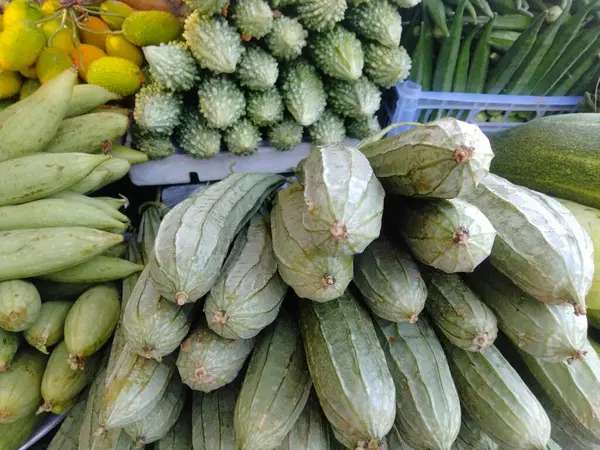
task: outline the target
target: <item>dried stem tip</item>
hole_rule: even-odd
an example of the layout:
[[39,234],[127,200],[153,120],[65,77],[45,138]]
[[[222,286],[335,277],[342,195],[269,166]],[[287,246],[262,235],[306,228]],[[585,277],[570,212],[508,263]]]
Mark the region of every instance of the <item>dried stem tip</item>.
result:
[[468,162],[472,159],[473,151],[474,153],[474,148],[472,147],[462,146],[460,147],[454,151],[454,160],[459,164],[463,164]]

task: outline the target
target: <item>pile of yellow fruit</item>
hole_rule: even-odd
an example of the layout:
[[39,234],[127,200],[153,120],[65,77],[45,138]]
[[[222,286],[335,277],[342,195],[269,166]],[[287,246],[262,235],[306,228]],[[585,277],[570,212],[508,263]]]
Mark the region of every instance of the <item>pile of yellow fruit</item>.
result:
[[171,14],[161,11],[136,11],[127,4],[117,0],[107,0],[97,5],[84,6],[76,1],[47,0],[41,5],[34,0],[12,0],[0,15],[0,100],[7,99],[15,100],[23,99],[35,91],[38,87],[73,65],[77,66],[81,82],[99,85],[121,96],[129,96],[138,91],[143,82],[142,67],[144,59],[141,47],[148,45],[155,45],[177,39],[182,31],[180,21]]

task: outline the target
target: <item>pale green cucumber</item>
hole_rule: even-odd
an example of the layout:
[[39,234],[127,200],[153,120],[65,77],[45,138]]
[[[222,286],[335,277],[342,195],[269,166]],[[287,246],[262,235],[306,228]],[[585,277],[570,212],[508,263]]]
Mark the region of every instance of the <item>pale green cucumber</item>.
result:
[[123,197],[119,198],[103,197],[91,197],[72,191],[66,190],[53,194],[47,198],[56,198],[80,202],[101,210],[107,213],[112,217],[124,223],[129,223],[129,218],[124,214],[118,211],[118,210],[129,202]]
[[106,142],[110,142],[126,133],[129,125],[129,119],[121,114],[107,113],[93,113],[64,120],[60,125],[55,135],[43,149],[47,153],[97,153],[101,151]]
[[193,450],[230,450],[234,449],[235,438],[234,425],[234,412],[237,394],[237,389],[231,384],[207,394],[198,391],[194,391],[192,411],[193,419],[192,432]]
[[123,243],[118,244],[113,247],[112,247],[102,254],[105,256],[109,256],[115,258],[123,258],[126,256],[128,249],[128,244],[125,242],[121,242]]
[[33,414],[15,422],[7,424],[0,424],[0,436],[3,436],[0,440],[0,450],[19,450],[28,441],[32,434],[44,419],[44,415],[37,415]]
[[93,197],[94,200],[102,201],[111,208],[118,211],[122,208],[126,209],[128,207],[129,203],[128,199],[120,194],[119,198],[107,197]]
[[20,338],[18,334],[4,330],[3,328],[0,328],[0,372],[5,372],[9,369],[12,362],[17,352],[20,342]]
[[85,203],[56,198],[46,198],[18,205],[0,207],[0,231],[57,227],[85,227],[108,231],[127,229],[126,224],[112,217],[106,212]]
[[53,272],[74,266],[102,253],[109,248],[123,241],[123,236],[88,228],[74,227],[60,228],[8,231],[0,232],[0,280],[6,280],[31,277]]
[[111,158],[97,166],[92,172],[75,184],[69,187],[69,190],[75,192],[82,194],[88,194],[119,180],[127,174],[131,166],[127,161],[119,158]]
[[12,159],[42,151],[54,136],[69,107],[69,103],[72,97],[73,87],[77,79],[77,72],[70,68],[43,85],[31,95],[23,100],[18,102],[3,110],[0,116],[0,161]]
[[154,450],[192,450],[192,420],[191,411],[183,410],[177,422],[166,435],[154,444]]
[[42,303],[39,317],[31,327],[24,331],[23,335],[26,341],[33,347],[45,354],[48,354],[48,348],[56,344],[62,340],[64,335],[64,325],[67,315],[74,303],[66,300],[58,300],[56,301],[50,301]]
[[48,154],[40,153],[0,162],[0,206],[19,204],[39,199],[69,188],[92,172],[96,167],[110,158],[104,155],[94,155],[66,153]]
[[39,278],[56,282],[69,283],[98,283],[119,280],[128,276],[136,272],[140,272],[145,266],[133,263],[127,260],[109,256],[99,255],[87,261],[63,270],[43,275]]
[[113,143],[110,149],[111,156],[122,159],[126,160],[132,165],[139,164],[148,161],[148,156],[146,153],[121,145]]
[[81,395],[75,405],[68,413],[54,437],[48,446],[48,450],[78,450],[79,446],[79,437],[81,426],[83,422],[87,399],[87,395]]
[[118,100],[122,97],[117,94],[113,93],[100,86],[91,84],[78,84],[73,87],[72,96],[65,115],[65,118],[69,118],[86,114],[108,102]]
[[25,330],[32,326],[40,316],[41,308],[41,299],[39,293],[34,285],[28,281],[20,280],[9,280],[0,282],[0,327],[8,331],[17,332]]

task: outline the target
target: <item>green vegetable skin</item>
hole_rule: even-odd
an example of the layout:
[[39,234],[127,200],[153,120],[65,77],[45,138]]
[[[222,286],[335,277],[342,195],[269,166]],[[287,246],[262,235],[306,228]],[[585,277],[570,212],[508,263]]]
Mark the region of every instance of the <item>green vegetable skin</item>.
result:
[[477,93],[482,93],[484,88],[487,77],[488,70],[490,59],[490,46],[489,42],[496,18],[492,18],[484,27],[482,35],[477,44],[472,60],[473,61],[470,68],[467,81],[466,92]]

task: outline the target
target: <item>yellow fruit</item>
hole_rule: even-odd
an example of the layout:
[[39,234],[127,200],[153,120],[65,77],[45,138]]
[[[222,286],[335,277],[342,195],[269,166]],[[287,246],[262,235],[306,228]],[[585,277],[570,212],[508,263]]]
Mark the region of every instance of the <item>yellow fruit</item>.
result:
[[98,85],[110,91],[123,96],[128,96],[133,94],[138,91],[143,80],[142,74],[140,68],[130,61],[122,58],[109,56],[94,61],[90,66],[88,72],[88,83]]
[[22,76],[26,77],[28,79],[37,79],[36,64],[34,64],[25,69],[22,69],[18,72],[20,72]]
[[143,54],[141,49],[131,43],[121,35],[114,35],[108,37],[106,40],[106,51],[109,56],[120,57],[131,61],[138,66],[141,66],[143,62]]
[[41,83],[43,84],[60,74],[73,65],[71,58],[56,48],[45,48],[38,59],[36,66],[37,75]]
[[17,72],[7,71],[0,71],[0,99],[4,99],[12,97],[18,94],[21,88],[22,84],[21,78]]
[[3,26],[5,30],[10,26],[24,21],[33,22],[37,21],[43,18],[42,12],[33,2],[25,0],[14,0],[5,7],[3,17]]
[[60,28],[61,24],[59,20],[52,20],[45,23],[42,28],[46,36],[48,47],[60,49],[64,54],[70,55],[74,48],[73,33],[72,25],[68,25],[64,28]]
[[0,35],[0,66],[6,70],[18,71],[25,69],[34,64],[46,43],[46,39],[42,30],[31,24],[23,22],[13,25],[3,31]]
[[182,30],[181,24],[175,16],[166,12],[160,11],[136,11],[127,18],[123,23],[122,30],[126,38],[132,43],[140,47],[151,45],[157,45],[177,39],[180,35]]
[[0,14],[0,33],[2,32],[4,28],[3,21],[3,16],[4,15]]
[[127,4],[116,0],[107,0],[100,5],[101,18],[112,30],[120,30],[125,19],[135,11]]
[[99,18],[94,16],[90,16],[87,21],[80,23],[80,38],[83,43],[96,46],[104,51],[105,49],[105,42],[107,37],[111,31],[107,24]]
[[71,54],[71,58],[73,62],[77,67],[80,76],[83,80],[87,80],[87,74],[90,64],[96,60],[107,56],[105,52],[101,49],[92,45],[85,44],[81,44],[73,50]]
[[19,97],[20,95],[20,100],[22,100],[27,97],[34,93],[40,86],[41,85],[39,81],[31,79],[27,79],[23,84],[20,90]]
[[44,16],[48,17],[54,14],[60,5],[60,1],[58,0],[45,0],[41,7],[41,10]]

